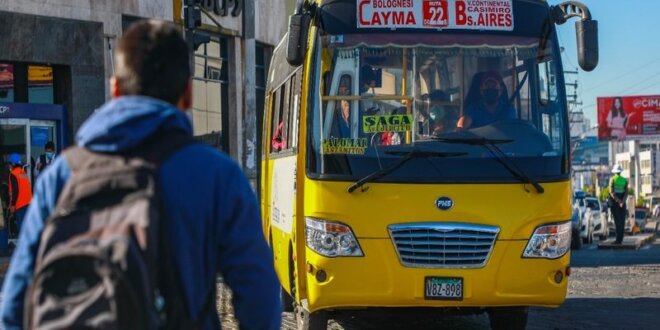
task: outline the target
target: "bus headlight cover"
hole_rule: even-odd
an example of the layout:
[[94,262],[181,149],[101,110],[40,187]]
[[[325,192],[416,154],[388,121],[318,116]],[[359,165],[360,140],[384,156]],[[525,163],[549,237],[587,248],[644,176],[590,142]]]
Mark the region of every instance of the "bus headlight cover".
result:
[[566,222],[564,223],[540,226],[535,231],[531,237],[523,253],[523,257],[530,258],[539,258],[556,259],[566,254],[570,250],[571,230],[571,222]]
[[321,255],[328,257],[351,256],[363,256],[361,249],[350,227],[340,223],[324,221],[324,220],[312,218],[306,218],[306,242],[308,247]]

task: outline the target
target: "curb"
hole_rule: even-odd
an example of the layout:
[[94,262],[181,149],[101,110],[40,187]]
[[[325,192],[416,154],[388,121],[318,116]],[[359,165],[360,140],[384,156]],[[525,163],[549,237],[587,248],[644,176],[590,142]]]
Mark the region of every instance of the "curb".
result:
[[652,241],[656,238],[656,232],[652,233],[640,234],[633,236],[629,236],[627,241],[625,237],[622,244],[614,244],[614,239],[609,239],[602,243],[598,244],[598,249],[614,249],[618,250],[623,249],[631,249],[636,250],[645,244]]

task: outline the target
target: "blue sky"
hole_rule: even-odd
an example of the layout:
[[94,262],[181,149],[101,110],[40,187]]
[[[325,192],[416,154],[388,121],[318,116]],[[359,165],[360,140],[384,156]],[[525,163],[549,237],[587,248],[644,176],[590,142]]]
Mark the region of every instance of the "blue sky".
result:
[[[600,60],[597,68],[591,72],[579,71],[578,75],[566,75],[566,81],[579,80],[578,94],[583,103],[583,110],[586,117],[591,118],[592,125],[596,125],[596,98],[600,96],[639,95],[653,95],[660,94],[660,20],[657,15],[660,11],[660,0],[581,0],[590,8],[592,17],[598,21],[599,29]],[[562,57],[565,70],[575,71],[577,67],[577,60],[574,19],[558,27],[559,42],[565,49]],[[549,0],[549,4],[557,4],[564,1]],[[567,87],[568,92],[573,91],[572,87]]]

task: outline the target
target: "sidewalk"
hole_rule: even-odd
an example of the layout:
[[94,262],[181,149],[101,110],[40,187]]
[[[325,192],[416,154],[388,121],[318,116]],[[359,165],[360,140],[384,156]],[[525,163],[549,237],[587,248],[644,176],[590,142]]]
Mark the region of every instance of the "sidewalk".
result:
[[653,241],[656,237],[657,232],[660,227],[659,222],[655,221],[649,221],[646,225],[642,232],[638,234],[634,235],[625,235],[622,244],[614,244],[615,238],[609,238],[605,241],[598,244],[598,249],[638,249],[645,244]]

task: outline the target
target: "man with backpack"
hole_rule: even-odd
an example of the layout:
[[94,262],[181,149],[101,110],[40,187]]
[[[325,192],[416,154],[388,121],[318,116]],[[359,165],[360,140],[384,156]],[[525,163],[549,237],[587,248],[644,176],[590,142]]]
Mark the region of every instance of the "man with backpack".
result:
[[281,316],[280,287],[273,269],[272,255],[263,236],[256,197],[239,167],[227,157],[207,146],[192,142],[192,126],[185,113],[192,105],[192,88],[188,49],[175,25],[153,21],[140,21],[126,31],[116,47],[116,71],[110,83],[112,99],[92,115],[81,127],[76,138],[77,146],[62,153],[41,175],[4,283],[1,313],[4,329],[67,329],[92,328],[115,329],[216,329],[220,327],[215,305],[216,275],[220,274],[233,292],[234,312],[242,329],[279,329]]

